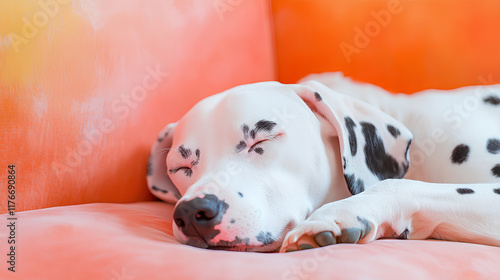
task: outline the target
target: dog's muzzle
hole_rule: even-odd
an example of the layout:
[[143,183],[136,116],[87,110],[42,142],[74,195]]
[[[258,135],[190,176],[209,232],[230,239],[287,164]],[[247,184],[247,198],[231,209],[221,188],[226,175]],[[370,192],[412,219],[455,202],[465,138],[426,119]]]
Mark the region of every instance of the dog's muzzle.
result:
[[215,229],[215,226],[221,223],[224,214],[229,206],[226,202],[219,200],[214,194],[209,194],[201,198],[198,197],[194,199],[180,202],[176,207],[174,214],[174,221],[178,227],[188,239],[186,244],[198,247],[205,248],[209,247],[210,242],[220,231]]

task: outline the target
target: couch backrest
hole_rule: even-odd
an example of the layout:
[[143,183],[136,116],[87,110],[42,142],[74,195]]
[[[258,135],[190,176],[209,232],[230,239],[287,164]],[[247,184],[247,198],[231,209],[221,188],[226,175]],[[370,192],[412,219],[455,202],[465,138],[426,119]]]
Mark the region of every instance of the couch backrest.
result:
[[308,74],[329,71],[340,71],[359,80],[376,84],[392,91],[410,93],[429,88],[449,89],[462,86],[500,83],[500,1],[480,0],[452,1],[444,0],[424,1],[402,0],[371,0],[367,1],[323,0],[272,0],[276,36],[279,81],[291,83]]
[[[17,174],[16,179],[17,211],[53,206],[93,202],[126,202],[153,199],[146,187],[146,165],[150,148],[160,129],[169,122],[177,121],[194,103],[207,96],[240,84],[275,79],[274,56],[269,2],[264,0],[253,1],[199,1],[193,0],[171,1],[82,1],[57,0],[41,1],[3,1],[0,5],[0,89],[1,99],[0,135],[2,149],[0,157],[2,187],[7,184],[7,164],[14,164]],[[6,211],[7,188],[1,187],[1,213]]]

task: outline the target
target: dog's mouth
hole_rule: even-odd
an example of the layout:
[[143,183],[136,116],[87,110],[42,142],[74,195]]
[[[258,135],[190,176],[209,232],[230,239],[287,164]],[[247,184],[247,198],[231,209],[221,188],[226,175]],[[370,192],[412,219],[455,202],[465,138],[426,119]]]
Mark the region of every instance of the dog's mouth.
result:
[[221,245],[213,246],[208,246],[207,249],[214,250],[234,251],[245,252],[249,252],[270,253],[275,253],[279,252],[281,246],[281,242],[276,242],[274,243],[262,246],[236,245],[238,246],[219,246]]
[[264,253],[279,252],[280,247],[282,242],[278,239],[270,244],[262,245],[252,245],[234,241],[230,242],[219,242],[215,244],[208,243],[201,239],[191,238],[185,243],[188,245],[200,248],[214,250],[234,251],[245,252],[259,252]]
[[204,238],[190,236],[186,241],[179,239],[184,244],[199,248],[213,250],[233,251],[244,252],[253,252],[268,253],[279,252],[282,243],[288,231],[295,227],[296,223],[294,221],[290,221],[282,230],[278,237],[272,238],[262,242],[264,244],[254,244],[250,243],[249,238],[242,237],[236,236],[235,240],[229,241],[224,240],[220,240],[216,243],[209,240],[205,240]]

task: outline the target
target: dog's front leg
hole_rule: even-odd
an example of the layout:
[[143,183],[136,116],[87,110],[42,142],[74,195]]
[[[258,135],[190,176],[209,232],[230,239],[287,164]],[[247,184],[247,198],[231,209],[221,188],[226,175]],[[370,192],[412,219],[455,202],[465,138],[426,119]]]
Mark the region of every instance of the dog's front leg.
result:
[[432,238],[500,246],[500,184],[433,184],[408,180],[387,180],[379,183],[364,192],[340,201],[333,202],[325,205],[313,212],[310,217],[288,233],[284,240],[281,252],[301,250],[341,243],[365,243],[383,237],[391,237],[403,239],[421,239]]

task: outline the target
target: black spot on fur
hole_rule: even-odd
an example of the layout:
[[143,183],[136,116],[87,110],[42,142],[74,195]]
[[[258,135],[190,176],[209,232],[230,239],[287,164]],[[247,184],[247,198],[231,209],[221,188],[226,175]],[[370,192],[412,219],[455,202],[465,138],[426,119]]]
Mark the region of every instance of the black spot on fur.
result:
[[389,178],[396,178],[398,179],[403,177],[405,173],[404,170],[400,169],[399,165],[396,159],[386,153],[384,145],[382,139],[377,135],[377,131],[375,126],[371,123],[361,122],[362,132],[364,136],[366,143],[364,150],[366,158],[366,163],[370,171],[375,175],[381,180]]
[[243,197],[243,194],[240,192],[238,192],[238,195],[241,197]]
[[247,139],[249,138],[249,126],[245,124],[242,127],[243,135],[244,133],[244,138]]
[[314,92],[315,98],[318,102],[322,101],[322,97],[321,96],[318,92]]
[[151,159],[152,161],[152,156],[150,155],[148,159],[147,168],[147,176],[151,176],[153,171],[152,170],[152,166]]
[[401,136],[401,133],[399,129],[391,125],[387,125],[387,128],[390,134],[395,138],[397,138],[400,134]]
[[164,132],[166,133],[163,135],[164,136],[157,139],[158,142],[162,142],[164,138],[165,139],[168,135],[168,132]]
[[499,98],[495,96],[491,96],[484,98],[483,101],[488,104],[495,105],[499,105],[500,103],[500,98]]
[[349,191],[354,195],[362,192],[365,190],[364,186],[364,182],[360,179],[356,179],[354,174],[348,175],[349,174],[344,174],[344,177],[346,182],[348,186]]
[[255,128],[257,131],[257,132],[261,130],[267,131],[271,131],[276,125],[276,123],[271,121],[263,120],[261,120],[256,123]]
[[252,139],[255,139],[256,134],[256,130],[254,129],[253,128],[250,132],[250,135]]
[[500,195],[500,188],[495,188],[497,189],[493,189],[493,192]]
[[221,240],[214,246],[209,246],[208,249],[217,250],[229,250],[233,247],[239,247],[236,245],[244,244],[248,246],[250,243],[250,242],[249,238],[247,238],[241,239],[240,237],[236,236],[234,241],[229,241]]
[[[258,132],[261,131],[266,131],[268,132],[272,130],[276,125],[276,123],[271,121],[265,120],[260,120],[255,124],[255,128],[251,130],[250,131],[248,125],[244,124],[242,128],[245,140],[246,139],[250,138],[255,139]],[[239,152],[246,148],[248,144],[244,141],[240,141],[236,146],[236,151]],[[256,148],[255,151],[259,154],[263,154],[264,150],[261,148]],[[248,151],[250,152],[253,150],[252,148]]]
[[231,219],[230,223],[235,223],[237,221],[235,219]]
[[496,154],[500,152],[500,140],[492,138],[493,139],[489,139],[487,143],[487,149],[489,153]]
[[158,191],[164,193],[168,193],[168,191],[166,190],[160,189],[154,185],[151,187],[153,191]]
[[196,149],[195,152],[196,160],[193,160],[191,163],[192,166],[196,166],[199,162],[201,154],[200,150],[198,149]]
[[352,156],[355,156],[357,152],[357,141],[355,132],[354,127],[356,127],[356,125],[353,120],[349,117],[345,117],[345,123],[348,133],[348,138],[351,152]]
[[467,194],[474,194],[474,190],[473,190],[469,188],[458,188],[456,189],[457,193],[458,193],[462,195]]
[[240,141],[238,145],[236,147],[236,151],[239,152],[246,148],[247,146],[246,142],[244,141]]
[[464,144],[459,144],[461,145],[457,145],[452,152],[451,159],[452,163],[459,164],[461,164],[467,160],[469,155],[470,150],[469,146],[468,146]]
[[193,172],[192,173],[192,169],[188,168],[184,168],[183,170],[185,174],[187,177],[191,177]]
[[261,231],[256,237],[257,240],[263,243],[263,246],[268,245],[274,242],[275,240],[272,235],[271,232],[267,232]]
[[178,151],[184,159],[187,159],[192,154],[191,149],[189,149],[185,148],[182,144],[178,149]]
[[393,237],[396,239],[398,239],[407,240],[408,238],[410,233],[409,229],[405,229],[402,233],[397,236]]
[[498,164],[494,166],[491,170],[492,175],[496,177],[500,177],[500,164]]
[[408,171],[410,163],[409,162],[409,151],[412,141],[412,139],[411,138],[408,142],[407,147],[405,153],[405,157],[406,161],[407,162],[403,163],[403,168],[405,175],[407,171]]
[[346,167],[346,159],[344,155],[343,160],[343,168],[345,171]]
[[271,121],[265,120],[260,120],[255,124],[255,128],[250,131],[250,137],[251,135],[252,139],[255,139],[256,134],[261,130],[269,132],[270,131],[276,126],[276,123]]

